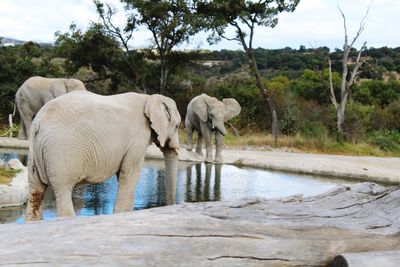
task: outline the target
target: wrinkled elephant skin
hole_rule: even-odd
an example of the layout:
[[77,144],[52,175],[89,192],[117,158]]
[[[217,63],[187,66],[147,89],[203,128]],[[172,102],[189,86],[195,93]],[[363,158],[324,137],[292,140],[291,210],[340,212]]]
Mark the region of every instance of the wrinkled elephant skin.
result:
[[42,107],[44,105],[49,101],[57,97],[72,91],[81,90],[86,90],[85,85],[79,80],[75,79],[53,78],[46,78],[38,76],[34,76],[26,80],[20,87],[16,93],[15,100],[21,119],[19,135],[19,139],[26,140],[24,139],[29,139],[31,123],[33,119]]
[[170,98],[159,95],[149,95],[130,93],[108,96],[102,96],[86,91],[76,91],[61,96],[49,102],[39,111],[32,124],[32,133],[29,151],[28,173],[29,187],[29,197],[27,211],[27,220],[36,220],[41,219],[41,210],[43,194],[47,186],[52,186],[56,198],[57,216],[62,217],[75,215],[74,209],[71,199],[72,191],[75,185],[82,182],[91,183],[99,183],[117,173],[118,187],[116,201],[114,207],[114,212],[124,212],[133,210],[134,202],[134,191],[139,178],[147,147],[153,142],[157,144],[164,154],[166,169],[167,192],[168,204],[174,204],[178,159],[177,151],[179,147],[178,128],[181,119],[174,101]]

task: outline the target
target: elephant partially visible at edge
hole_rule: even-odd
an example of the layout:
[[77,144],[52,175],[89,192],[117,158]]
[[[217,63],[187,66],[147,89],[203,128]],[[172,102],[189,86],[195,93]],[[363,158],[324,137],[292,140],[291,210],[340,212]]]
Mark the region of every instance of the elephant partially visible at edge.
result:
[[117,95],[103,96],[86,91],[77,91],[66,94],[47,103],[39,112],[32,123],[28,168],[29,196],[26,215],[28,221],[41,219],[43,196],[47,186],[52,186],[56,198],[57,216],[62,217],[75,215],[71,197],[74,186],[79,183],[99,183],[117,173],[118,185],[116,201],[114,207],[114,213],[132,211],[134,206],[134,191],[139,178],[147,147],[153,142],[158,146],[163,153],[165,161],[167,204],[174,204],[178,166],[178,154],[179,144],[178,129],[181,119],[175,103],[172,99],[159,95],[148,95],[133,93],[126,93]]
[[206,162],[212,162],[212,133],[215,132],[215,142],[216,146],[215,159],[216,162],[222,162],[222,157],[221,153],[222,147],[222,138],[226,133],[226,129],[223,123],[240,114],[241,108],[240,104],[233,98],[226,98],[221,101],[214,97],[211,97],[204,93],[193,98],[188,105],[185,120],[185,124],[187,139],[187,148],[190,152],[193,148],[193,131],[197,131],[198,135],[198,139],[196,149],[196,153],[203,155],[202,150],[203,137],[205,139],[206,153]]
[[30,128],[33,119],[39,111],[48,101],[67,93],[78,90],[86,90],[85,85],[81,81],[76,79],[52,78],[46,78],[39,76],[35,76],[26,80],[20,87],[16,93],[15,100],[21,119],[19,135],[18,139],[29,139]]

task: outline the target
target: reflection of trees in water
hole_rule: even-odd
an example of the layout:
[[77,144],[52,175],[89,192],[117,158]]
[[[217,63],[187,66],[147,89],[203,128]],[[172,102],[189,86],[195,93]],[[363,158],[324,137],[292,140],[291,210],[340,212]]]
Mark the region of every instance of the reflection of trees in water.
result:
[[[205,173],[202,172],[202,168],[203,164],[197,164],[194,166],[187,167],[186,172],[186,187],[185,202],[216,201],[221,200],[220,182],[221,184],[221,172],[222,164],[217,164],[205,163]],[[212,178],[212,168],[214,165],[214,175]],[[193,177],[192,172],[193,169],[195,169],[195,177]],[[192,181],[193,178],[196,181]],[[192,187],[194,183],[194,188]],[[212,190],[209,189],[212,188]]]

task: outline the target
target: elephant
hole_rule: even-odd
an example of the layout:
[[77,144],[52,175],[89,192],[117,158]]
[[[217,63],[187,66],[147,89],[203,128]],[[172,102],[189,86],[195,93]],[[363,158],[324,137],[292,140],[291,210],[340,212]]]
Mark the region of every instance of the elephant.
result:
[[202,150],[202,144],[203,138],[205,138],[206,154],[205,162],[212,162],[212,132],[215,132],[215,141],[216,145],[215,162],[219,163],[222,162],[222,157],[221,153],[222,145],[222,138],[226,133],[226,129],[223,123],[240,114],[241,108],[240,104],[233,98],[226,98],[221,101],[204,93],[195,97],[189,102],[185,119],[185,127],[187,139],[187,150],[191,151],[193,147],[192,139],[193,131],[197,131],[198,137],[196,149],[196,153],[203,155]]
[[57,97],[72,91],[79,90],[86,90],[85,85],[79,80],[75,79],[53,78],[47,78],[39,76],[34,76],[25,81],[16,92],[15,101],[21,118],[19,134],[18,138],[24,140],[29,138],[30,129],[32,121],[35,116],[45,103]]
[[178,153],[179,145],[178,128],[181,118],[173,99],[160,95],[149,95],[134,93],[127,93],[108,96],[98,95],[88,91],[75,91],[56,98],[45,105],[38,113],[32,123],[28,162],[28,176],[29,190],[26,217],[27,221],[38,220],[42,218],[42,202],[44,193],[47,187],[51,186],[54,192],[58,217],[69,217],[75,215],[71,194],[74,186],[80,183],[101,183],[116,173],[118,180],[118,186],[116,199],[113,213],[132,211],[134,206],[134,191],[139,178],[147,147],[154,142],[164,154],[167,195],[167,204],[174,204],[178,166]]

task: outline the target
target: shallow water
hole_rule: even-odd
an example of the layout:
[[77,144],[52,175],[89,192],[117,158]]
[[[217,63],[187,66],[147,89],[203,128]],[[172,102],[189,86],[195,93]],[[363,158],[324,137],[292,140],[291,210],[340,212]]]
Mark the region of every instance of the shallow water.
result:
[[[347,183],[342,180],[335,180],[320,177],[294,174],[249,168],[240,168],[232,165],[196,164],[180,162],[178,174],[176,199],[176,203],[228,200],[234,200],[247,197],[277,198],[296,194],[313,195],[329,190],[340,184]],[[117,190],[117,180],[114,176],[102,183],[93,185],[78,185],[73,192],[73,200],[77,216],[88,216],[112,213]],[[166,201],[164,181],[164,161],[148,160],[141,171],[141,177],[135,192],[135,210],[167,205]],[[0,223],[11,222],[23,222],[25,207],[0,208]],[[56,218],[56,210],[54,196],[50,187],[46,192],[44,203],[43,214],[45,220]],[[3,152],[0,156],[1,160],[17,157],[17,153],[8,154]]]

